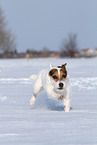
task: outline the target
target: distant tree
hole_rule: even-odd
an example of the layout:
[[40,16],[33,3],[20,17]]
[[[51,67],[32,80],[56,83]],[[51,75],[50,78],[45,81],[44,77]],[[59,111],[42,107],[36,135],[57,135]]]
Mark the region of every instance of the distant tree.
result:
[[61,52],[63,56],[65,56],[74,57],[76,52],[78,52],[78,46],[77,39],[77,35],[75,34],[69,33],[71,34],[69,34],[67,39],[64,40],[66,41],[63,41],[61,48]]
[[6,57],[8,57],[9,52],[11,52],[15,50],[16,50],[15,36],[12,34],[11,29],[10,31],[7,27],[7,24],[5,18],[3,14],[3,12],[0,6],[0,50],[5,53]]
[[42,52],[42,57],[48,57],[49,55],[49,49],[47,47],[43,47]]
[[0,49],[2,49],[2,45],[4,40],[5,34],[5,28],[6,24],[5,21],[5,17],[3,16],[3,12],[0,6]]

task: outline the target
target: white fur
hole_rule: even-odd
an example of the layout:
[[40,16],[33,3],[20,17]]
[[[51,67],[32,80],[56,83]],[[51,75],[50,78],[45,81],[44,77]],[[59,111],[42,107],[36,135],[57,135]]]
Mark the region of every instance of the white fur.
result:
[[[63,99],[65,112],[69,112],[70,108],[69,93],[70,83],[69,85],[69,80],[67,79],[64,81],[60,81],[60,80],[56,82],[54,80],[53,81],[49,75],[49,71],[53,68],[54,68],[56,67],[52,67],[51,69],[51,65],[49,69],[45,69],[41,71],[36,75],[32,75],[30,78],[34,81],[33,84],[33,95],[31,99],[30,100],[30,105],[34,104],[35,102],[36,96],[38,92],[44,89],[48,95],[48,97],[51,97],[53,99],[58,99],[58,97],[61,97],[59,96],[64,95],[64,98]],[[58,89],[59,85],[60,82],[64,84],[64,86],[62,90],[60,90]],[[59,73],[60,68],[56,68],[58,70]]]

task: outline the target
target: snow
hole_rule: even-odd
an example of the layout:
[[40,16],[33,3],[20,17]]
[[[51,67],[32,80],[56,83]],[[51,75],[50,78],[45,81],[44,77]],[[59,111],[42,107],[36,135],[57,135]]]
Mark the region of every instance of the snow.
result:
[[[0,68],[3,70],[0,73],[0,145],[51,145],[93,145],[97,145],[97,58],[85,59],[65,59],[45,58],[43,59],[8,59],[0,60]],[[29,101],[32,95],[32,88],[33,82],[29,78],[29,76],[36,73],[42,69],[48,67],[50,62],[52,62],[54,67],[63,64],[67,62],[67,68],[70,80],[71,86],[71,93],[70,97],[71,103],[71,111],[68,113],[64,113],[63,101],[57,101],[47,98],[47,94],[43,91],[38,94],[35,105],[31,106],[29,105]]]

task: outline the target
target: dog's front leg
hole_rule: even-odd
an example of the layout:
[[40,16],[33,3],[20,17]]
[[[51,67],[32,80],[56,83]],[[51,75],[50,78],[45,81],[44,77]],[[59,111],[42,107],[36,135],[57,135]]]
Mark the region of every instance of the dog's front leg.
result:
[[64,108],[65,112],[69,112],[70,110],[70,103],[69,98],[64,98]]

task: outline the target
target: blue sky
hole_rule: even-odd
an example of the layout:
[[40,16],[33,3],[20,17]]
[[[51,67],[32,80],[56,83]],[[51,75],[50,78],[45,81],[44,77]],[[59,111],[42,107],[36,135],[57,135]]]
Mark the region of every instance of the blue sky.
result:
[[0,4],[4,12],[4,14],[8,23],[8,27],[11,28],[12,32],[16,35],[17,39],[17,50],[21,52],[21,51],[25,51],[28,49],[42,50],[44,46],[45,47],[49,48],[51,50],[56,50],[56,51],[60,50],[61,45],[63,40],[67,37],[68,33],[76,33],[77,35],[78,45],[80,49],[83,48],[97,48],[97,0],[0,0]]

